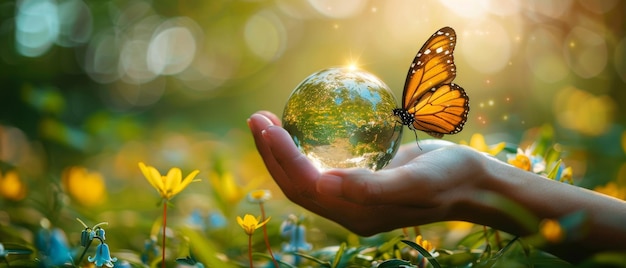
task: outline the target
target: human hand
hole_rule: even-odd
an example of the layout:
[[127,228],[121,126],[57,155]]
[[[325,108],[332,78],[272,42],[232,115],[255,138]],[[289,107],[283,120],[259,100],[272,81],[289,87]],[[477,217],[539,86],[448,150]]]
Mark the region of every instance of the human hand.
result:
[[360,235],[369,235],[402,227],[419,225],[438,221],[462,219],[464,205],[479,188],[484,170],[483,160],[487,157],[468,147],[455,145],[441,140],[420,140],[421,151],[415,144],[402,146],[389,166],[376,172],[358,168],[329,170],[321,172],[298,150],[289,134],[281,126],[280,119],[270,112],[262,111],[252,115],[249,119],[248,124],[253,134],[257,148],[273,178],[287,197],[292,201],[313,212],[336,222]]

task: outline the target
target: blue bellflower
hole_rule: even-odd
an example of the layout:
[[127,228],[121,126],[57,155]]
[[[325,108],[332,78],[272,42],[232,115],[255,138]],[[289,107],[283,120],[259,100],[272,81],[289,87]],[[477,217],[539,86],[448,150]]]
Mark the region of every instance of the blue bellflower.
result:
[[102,243],[98,245],[96,249],[96,253],[94,257],[89,256],[88,259],[89,262],[94,262],[94,264],[98,267],[102,267],[103,265],[107,267],[114,267],[114,266],[113,262],[117,262],[117,258],[111,258],[110,253],[109,247],[106,243]]
[[153,259],[159,255],[159,249],[156,244],[156,238],[153,238],[145,240],[144,245],[144,249],[141,254],[141,259],[142,263],[147,265]]
[[65,234],[61,229],[55,228],[53,229],[40,229],[36,236],[35,244],[40,253],[43,261],[47,266],[60,266],[64,264],[71,263],[71,254]]
[[283,252],[290,252],[307,251],[312,249],[312,245],[306,241],[306,230],[304,226],[300,224],[294,222],[289,220],[283,222],[280,229],[282,237],[289,237],[289,242],[283,245]]

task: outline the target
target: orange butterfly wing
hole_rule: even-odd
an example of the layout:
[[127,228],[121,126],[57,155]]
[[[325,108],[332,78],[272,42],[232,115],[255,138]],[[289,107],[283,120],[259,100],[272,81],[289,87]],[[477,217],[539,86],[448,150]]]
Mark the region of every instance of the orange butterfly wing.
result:
[[451,82],[456,76],[456,67],[454,63],[453,53],[456,42],[456,33],[451,27],[444,27],[432,35],[418,52],[408,72],[403,94],[403,108],[408,114],[412,115],[414,119],[408,127],[423,131],[435,137],[440,138],[445,134],[455,134],[462,130],[463,126],[467,119],[469,108],[469,99],[463,88]]
[[469,109],[469,101],[468,97],[462,88],[456,84],[443,84],[434,91],[426,92],[413,107],[409,107],[408,112],[414,116],[414,120],[412,124],[413,128],[419,130],[423,131],[434,137],[441,138],[445,134],[454,134],[461,131],[466,120]]

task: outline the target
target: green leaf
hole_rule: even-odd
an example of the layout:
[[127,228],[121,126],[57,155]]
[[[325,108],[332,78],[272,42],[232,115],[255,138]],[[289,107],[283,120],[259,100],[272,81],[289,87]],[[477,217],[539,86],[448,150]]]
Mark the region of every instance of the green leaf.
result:
[[487,228],[486,232],[483,226],[483,229],[481,229],[468,235],[463,238],[458,242],[457,246],[461,246],[466,248],[473,249],[481,248],[486,242],[486,236],[489,237],[494,237],[495,230],[491,228]]
[[402,240],[402,242],[406,244],[412,248],[417,250],[420,254],[425,257],[434,268],[438,268],[442,267],[440,265],[434,257],[425,249],[416,243],[408,240]]
[[[273,262],[273,258],[268,254],[257,252],[252,252],[253,256],[257,257],[261,257],[266,259],[271,262]],[[280,260],[276,259],[276,260],[279,264],[280,267],[296,268],[297,267],[290,264]]]
[[505,143],[505,147],[503,149],[504,152],[512,153],[513,154],[517,153],[517,148],[518,150],[519,146],[518,144],[508,143],[509,142]]
[[235,267],[233,264],[223,261],[218,258],[216,253],[217,251],[215,245],[203,235],[197,231],[189,228],[182,228],[180,231],[184,236],[188,238],[191,247],[197,250],[196,254],[193,255],[202,263],[207,267]]
[[402,236],[397,236],[382,244],[378,247],[378,251],[381,253],[392,251],[396,246],[396,245],[404,239],[404,236],[400,235]]
[[485,262],[490,259],[491,259],[491,245],[489,244],[487,244],[484,249],[478,260],[481,263]]
[[401,268],[410,267],[418,267],[405,260],[394,259],[390,259],[382,262],[376,267],[379,268],[396,268],[403,267]]
[[294,252],[290,254],[299,256],[314,262],[318,264],[319,266],[317,267],[331,267],[331,263],[327,261],[321,260],[310,255],[305,254],[298,252]]
[[473,253],[469,251],[464,250],[462,251],[457,251],[450,254],[444,254],[439,250],[440,255],[436,258],[439,263],[448,267],[466,267],[470,265],[475,262],[476,262],[478,254]]
[[183,257],[179,258],[176,259],[176,263],[192,266],[196,264],[197,262],[189,256],[185,256],[187,257],[181,258]]
[[550,179],[555,180],[560,166],[562,161],[560,158],[552,167],[552,168],[548,174],[547,177]]
[[340,246],[338,250],[332,263],[332,264],[331,268],[336,268],[340,262],[343,254],[346,247],[346,243],[344,241]]

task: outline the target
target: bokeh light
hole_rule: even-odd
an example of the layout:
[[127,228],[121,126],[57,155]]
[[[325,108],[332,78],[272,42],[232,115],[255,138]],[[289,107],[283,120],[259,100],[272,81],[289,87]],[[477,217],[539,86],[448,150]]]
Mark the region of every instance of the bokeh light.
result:
[[21,55],[29,57],[37,57],[42,55],[47,52],[56,40],[59,34],[59,29],[60,25],[58,9],[56,3],[52,1],[25,0],[20,2],[17,8],[15,40],[17,50]]
[[[184,17],[180,17],[167,20],[156,28],[149,46],[147,53],[148,68],[154,73],[158,75],[172,75],[180,73],[188,67],[196,56],[197,46],[197,39],[202,39],[202,36],[195,36],[201,34],[199,27],[194,21]],[[193,33],[191,29],[195,30]]]
[[287,37],[285,27],[277,16],[268,10],[264,10],[252,16],[246,23],[244,31],[244,36],[246,43],[253,53],[266,61],[270,61],[280,57],[286,48]]
[[614,56],[613,60],[616,72],[617,75],[621,78],[623,82],[626,82],[626,59],[626,45],[626,37],[623,37],[615,47]]
[[[456,30],[457,40],[454,56],[458,76],[454,79],[469,95],[471,108],[463,132],[443,137],[451,141],[467,140],[474,132],[511,144],[521,143],[539,126],[550,125],[580,184],[589,189],[615,179],[626,185],[626,37],[624,26],[626,0],[485,0],[373,1],[369,0],[161,1],[10,0],[0,2],[0,78],[4,84],[0,94],[0,172],[16,171],[27,192],[21,202],[44,204],[53,198],[52,193],[60,190],[56,205],[76,210],[60,213],[58,219],[47,219],[53,208],[24,208],[26,213],[11,214],[16,206],[0,197],[0,221],[10,227],[16,215],[34,215],[27,226],[67,224],[77,214],[89,214],[76,202],[81,199],[102,210],[89,215],[90,220],[109,216],[111,222],[129,226],[152,225],[144,220],[144,212],[154,207],[153,192],[136,193],[147,184],[139,172],[136,162],[143,161],[162,167],[180,166],[185,171],[200,169],[204,187],[193,187],[183,208],[173,214],[197,210],[193,200],[203,200],[201,215],[213,214],[215,189],[229,189],[232,196],[240,196],[248,186],[269,188],[280,199],[280,192],[263,165],[245,121],[256,110],[267,110],[280,115],[291,92],[306,76],[320,70],[347,64],[376,75],[387,84],[399,101],[409,66],[423,43],[438,29],[448,25]],[[62,170],[78,166],[101,177],[82,183],[100,186],[103,202],[67,192],[80,190],[79,179],[70,187],[63,185]],[[132,233],[120,248],[132,250],[143,246],[143,236]],[[415,135],[404,135],[403,142],[415,143]],[[218,206],[238,209],[226,201]]]
[[313,8],[318,11],[322,15],[331,18],[347,18],[356,15],[362,11],[365,7],[367,1],[363,0],[350,0],[344,1],[322,0],[309,0],[309,2]]
[[[495,21],[486,19],[473,23],[467,28],[474,30],[465,30],[462,34],[463,45],[459,47],[462,54],[467,62],[475,69],[483,73],[495,73],[502,70],[509,63],[512,52],[512,39],[503,27]],[[476,51],[485,51],[490,53],[479,53]]]
[[578,75],[584,78],[594,77],[604,70],[608,59],[608,53],[604,37],[600,34],[603,31],[593,31],[589,29],[581,27],[574,27],[568,34],[563,45],[563,49],[567,63],[572,70]]
[[616,105],[612,99],[606,95],[596,96],[585,91],[572,87],[567,87],[562,89],[558,92],[553,100],[554,104],[554,112],[559,123],[563,127],[578,131],[582,134],[596,136],[605,133],[613,124]]
[[553,83],[562,80],[568,75],[569,71],[562,53],[561,47],[558,36],[562,35],[561,31],[555,27],[547,26],[543,26],[535,29],[527,35],[525,56],[530,69],[537,78],[545,82]]
[[[445,26],[456,28],[458,39],[455,55],[458,76],[455,82],[463,86],[471,97],[474,109],[466,128],[474,132],[521,130],[537,124],[553,122],[570,131],[591,136],[602,136],[617,124],[623,124],[621,103],[625,96],[620,90],[626,82],[626,35],[613,22],[622,15],[624,4],[617,0],[587,1],[553,1],[483,0],[472,2],[449,0],[416,2],[408,0],[372,1],[281,0],[228,3],[195,3],[173,2],[169,4],[140,1],[89,3],[81,0],[51,1],[22,0],[2,5],[4,12],[13,13],[13,17],[2,22],[3,68],[12,88],[22,88],[19,99],[28,107],[40,113],[23,122],[37,118],[35,123],[21,124],[11,119],[2,121],[8,127],[15,125],[33,139],[44,138],[86,153],[97,152],[102,140],[115,140],[120,148],[125,148],[124,143],[142,135],[128,133],[175,122],[188,128],[200,128],[204,131],[224,133],[241,126],[248,114],[257,109],[281,111],[288,94],[303,77],[317,70],[348,63],[374,73],[390,85],[396,96],[400,96],[408,66],[423,43],[435,29]],[[600,114],[600,120],[590,122],[585,114],[574,109],[578,104]],[[465,134],[461,133],[449,139],[463,139]]]

